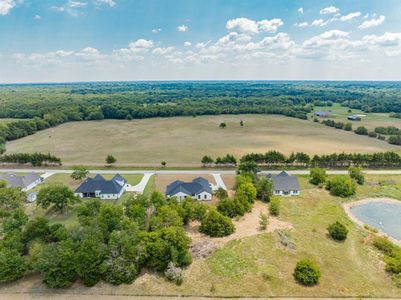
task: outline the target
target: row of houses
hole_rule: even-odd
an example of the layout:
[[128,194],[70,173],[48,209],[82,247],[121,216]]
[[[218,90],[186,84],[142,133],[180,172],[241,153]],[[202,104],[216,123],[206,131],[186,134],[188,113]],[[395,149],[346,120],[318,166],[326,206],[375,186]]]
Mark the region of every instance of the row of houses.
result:
[[[87,179],[81,183],[79,187],[75,190],[75,194],[81,198],[99,198],[103,200],[116,200],[120,198],[130,185],[124,177],[118,174],[108,181],[98,173],[95,177]],[[166,187],[165,195],[169,198],[175,197],[179,202],[189,197],[199,201],[212,201],[213,191],[216,187],[211,184],[208,180],[202,177],[198,177],[190,182],[186,182],[179,180],[174,181]],[[284,171],[275,176],[270,174],[266,176],[273,181],[273,194],[277,196],[296,196],[300,194],[300,186],[297,177],[291,176]],[[43,178],[36,173],[32,172],[27,175],[19,176],[14,173],[9,173],[0,175],[0,180],[5,180],[10,187],[18,187],[24,191],[28,191],[43,182]],[[36,198],[36,193],[28,196],[28,202],[33,202]]]

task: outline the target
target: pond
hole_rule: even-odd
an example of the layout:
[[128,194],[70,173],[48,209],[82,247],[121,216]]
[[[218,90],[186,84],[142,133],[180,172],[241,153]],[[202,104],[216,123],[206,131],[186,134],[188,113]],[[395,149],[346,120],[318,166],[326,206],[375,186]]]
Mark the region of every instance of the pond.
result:
[[376,202],[372,202],[360,204],[354,206],[350,209],[352,214],[363,223],[367,224],[372,227],[376,228],[384,233],[397,240],[401,241],[401,200],[400,203]]

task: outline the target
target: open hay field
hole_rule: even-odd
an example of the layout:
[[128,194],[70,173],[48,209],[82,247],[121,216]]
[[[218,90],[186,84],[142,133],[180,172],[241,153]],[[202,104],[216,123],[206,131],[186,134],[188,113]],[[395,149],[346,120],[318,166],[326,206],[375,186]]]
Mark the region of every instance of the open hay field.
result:
[[[390,145],[385,142],[352,133],[334,129],[308,121],[280,116],[266,115],[221,115],[215,116],[160,118],[127,121],[111,120],[67,123],[6,144],[8,153],[17,152],[49,152],[60,157],[65,165],[82,164],[97,166],[104,166],[106,155],[113,154],[117,159],[117,165],[138,166],[160,166],[160,161],[166,161],[168,166],[199,166],[201,157],[206,154],[216,157],[231,153],[237,156],[252,152],[263,152],[273,149],[281,151],[288,154],[294,151],[301,151],[313,154],[317,154],[337,152],[368,152],[392,150],[401,151],[400,147]],[[225,122],[228,126],[224,129],[218,128],[221,122]],[[240,127],[240,120],[244,121],[244,127]]]
[[[399,297],[400,291],[387,273],[381,255],[371,244],[368,232],[354,224],[347,216],[342,207],[343,201],[350,201],[377,195],[385,195],[401,199],[394,191],[400,187],[401,179],[399,175],[384,176],[368,175],[366,179],[367,185],[357,188],[357,194],[351,199],[342,199],[330,196],[326,190],[309,185],[307,176],[299,176],[302,190],[301,197],[281,198],[281,213],[277,220],[292,227],[284,230],[295,247],[291,249],[281,244],[277,232],[266,231],[259,234],[248,226],[259,226],[255,221],[261,209],[268,209],[266,204],[256,203],[253,219],[246,216],[235,222],[237,226],[245,226],[238,229],[238,233],[243,232],[245,227],[250,234],[234,240],[229,239],[218,243],[220,248],[206,259],[196,259],[184,272],[185,279],[182,285],[178,286],[168,281],[158,274],[144,270],[133,284],[117,286],[101,283],[92,288],[84,287],[79,281],[70,288],[56,291],[64,296],[80,294],[95,297],[99,295],[146,295],[158,298],[162,295],[174,296],[181,295],[216,297],[351,297],[359,298],[366,297]],[[296,262],[304,257],[315,260],[321,268],[322,276],[319,285],[312,287],[304,287],[295,282],[292,275]],[[33,297],[37,292],[51,295],[55,293],[44,286],[37,275],[33,274],[14,283],[0,285],[3,295],[29,294]],[[327,237],[326,226],[338,220],[350,229],[346,242],[337,242]],[[272,217],[269,226],[275,223]]]

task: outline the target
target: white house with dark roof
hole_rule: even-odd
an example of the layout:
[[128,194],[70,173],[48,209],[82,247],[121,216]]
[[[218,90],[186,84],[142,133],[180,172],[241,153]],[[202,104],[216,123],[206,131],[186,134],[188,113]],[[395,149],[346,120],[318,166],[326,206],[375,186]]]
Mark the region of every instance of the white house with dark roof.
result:
[[32,189],[43,182],[43,178],[38,174],[34,172],[32,172],[28,174],[23,176],[19,176],[14,173],[8,173],[0,175],[0,180],[4,180],[7,184],[8,187],[17,187],[21,188],[22,191],[28,191]]
[[122,176],[118,174],[114,176],[111,180],[107,180],[101,175],[97,174],[94,178],[88,178],[76,189],[75,194],[81,198],[98,198],[106,200],[109,199],[114,200],[119,199],[128,187],[130,186],[127,182]]
[[296,196],[300,195],[300,187],[297,176],[291,176],[287,173],[284,171],[273,177],[270,173],[267,177],[272,180],[273,186],[273,195],[278,196]]
[[175,197],[179,201],[181,201],[188,197],[192,198],[199,201],[208,201],[212,200],[212,191],[211,184],[206,179],[202,177],[198,177],[191,182],[185,182],[177,180],[167,186],[166,191],[166,197]]

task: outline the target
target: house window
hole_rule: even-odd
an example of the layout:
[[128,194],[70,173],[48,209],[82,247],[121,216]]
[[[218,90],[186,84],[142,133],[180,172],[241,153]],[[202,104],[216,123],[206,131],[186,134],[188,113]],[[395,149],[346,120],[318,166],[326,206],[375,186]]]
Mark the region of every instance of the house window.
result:
[[198,195],[197,198],[200,199],[201,199],[201,195]]
[[205,193],[204,198],[205,199],[207,199],[207,195]]

